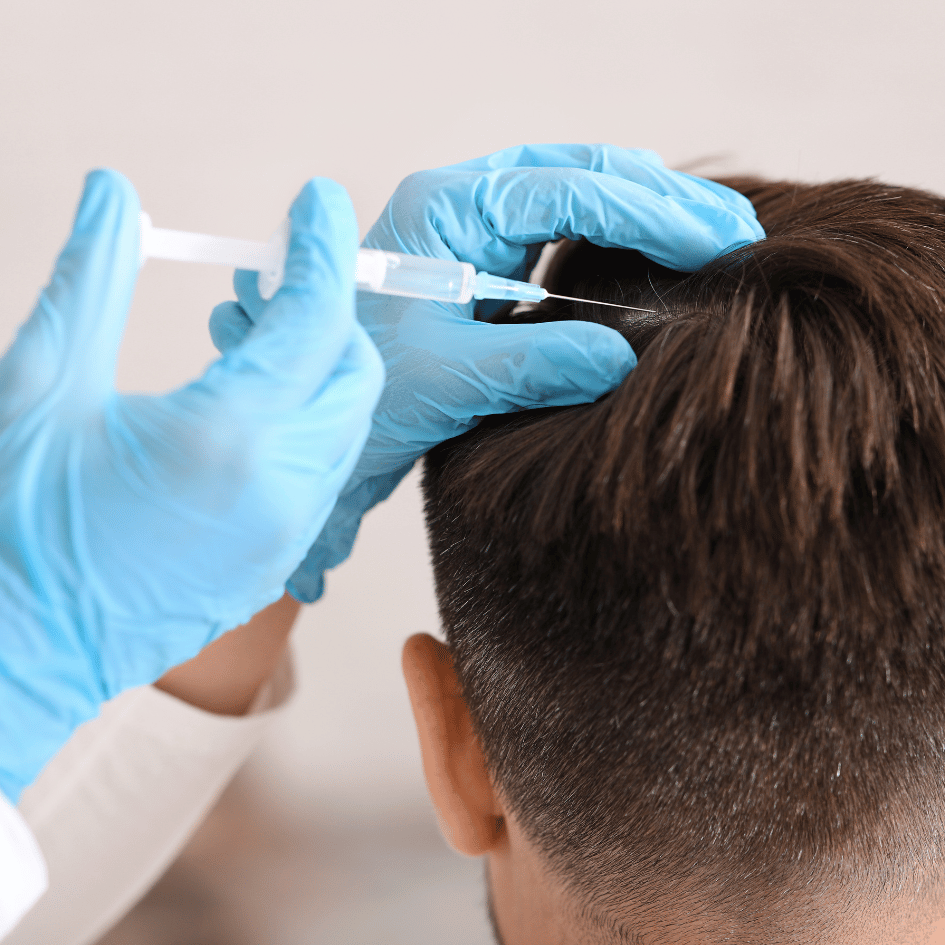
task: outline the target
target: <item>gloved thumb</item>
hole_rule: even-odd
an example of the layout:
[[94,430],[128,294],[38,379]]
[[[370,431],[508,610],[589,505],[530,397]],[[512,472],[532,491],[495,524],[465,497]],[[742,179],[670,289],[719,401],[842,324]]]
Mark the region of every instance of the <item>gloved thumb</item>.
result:
[[496,325],[473,323],[478,329],[475,360],[466,364],[476,372],[465,380],[483,393],[482,401],[466,393],[465,417],[455,416],[462,421],[473,417],[538,407],[564,406],[592,402],[618,386],[636,365],[636,356],[631,346],[617,331],[602,325],[580,321],[564,321],[535,324],[513,325]]
[[[71,234],[58,259],[51,278],[15,345],[29,350],[41,341],[46,350],[43,355],[57,364],[58,381],[67,388],[69,397],[85,400],[100,400],[113,390],[116,360],[139,268],[139,227],[140,203],[131,182],[113,170],[95,170],[88,175]],[[49,351],[51,341],[56,350]]]
[[236,302],[228,301],[217,305],[212,311],[209,321],[209,330],[212,342],[220,353],[224,354],[241,343],[254,324],[243,308]]
[[274,409],[306,402],[322,385],[350,343],[357,325],[354,313],[354,272],[357,250],[357,224],[349,197],[341,186],[327,179],[314,179],[305,186],[290,209],[291,230],[283,286],[251,321],[243,309],[231,302],[217,307],[211,317],[211,336],[225,356],[208,370],[205,381],[222,396],[264,398]]

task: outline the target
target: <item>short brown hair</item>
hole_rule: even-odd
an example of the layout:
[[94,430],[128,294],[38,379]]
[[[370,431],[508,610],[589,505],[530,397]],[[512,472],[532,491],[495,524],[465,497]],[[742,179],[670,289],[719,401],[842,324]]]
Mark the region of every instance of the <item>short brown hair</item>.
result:
[[657,317],[592,305],[537,310],[529,320],[576,318],[604,322],[624,332],[640,363],[617,390],[593,404],[492,418],[428,455],[424,484],[431,546],[445,632],[488,764],[511,808],[562,878],[605,911],[623,902],[656,903],[698,885],[767,942],[813,940],[829,917],[814,918],[803,936],[791,929],[802,903],[838,888],[878,902],[916,884],[942,863],[945,807],[945,201],[928,193],[866,181],[809,185],[744,179],[722,181],[752,199],[768,237],[691,274],[671,272],[632,252],[576,243],[557,266],[557,292],[657,309]]

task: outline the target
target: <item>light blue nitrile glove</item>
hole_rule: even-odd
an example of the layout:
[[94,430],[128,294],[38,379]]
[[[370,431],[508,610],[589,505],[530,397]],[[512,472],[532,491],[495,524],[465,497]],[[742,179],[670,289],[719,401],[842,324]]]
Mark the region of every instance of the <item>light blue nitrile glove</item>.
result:
[[[365,240],[366,247],[472,263],[478,271],[525,280],[545,241],[584,237],[601,246],[634,248],[669,268],[692,271],[728,250],[765,236],[748,199],[724,186],[665,168],[656,153],[602,145],[539,145],[511,148],[478,160],[412,175],[401,184]],[[568,405],[593,401],[619,384],[636,363],[634,352],[618,333],[598,324],[566,322],[531,325],[496,325],[474,321],[474,303],[463,305],[358,293],[358,316],[384,357],[388,377],[365,451],[322,533],[286,587],[298,600],[313,601],[323,592],[324,572],[347,558],[364,512],[390,494],[419,457],[438,443],[469,430],[480,416],[536,407]],[[214,310],[210,332],[221,351],[239,340],[263,310],[254,273],[238,272],[235,281],[239,303]]]
[[89,175],[73,229],[48,286],[0,366],[0,788],[13,802],[78,724],[97,714],[100,703],[128,687],[148,683],[279,597],[286,581],[321,529],[361,452],[383,381],[381,358],[354,316],[354,270],[357,248],[357,225],[347,193],[332,181],[311,181],[289,211],[292,228],[284,287],[259,313],[254,330],[194,382],[166,396],[124,396],[113,391],[116,358],[138,270],[139,201],[131,185],[115,172],[99,171]]

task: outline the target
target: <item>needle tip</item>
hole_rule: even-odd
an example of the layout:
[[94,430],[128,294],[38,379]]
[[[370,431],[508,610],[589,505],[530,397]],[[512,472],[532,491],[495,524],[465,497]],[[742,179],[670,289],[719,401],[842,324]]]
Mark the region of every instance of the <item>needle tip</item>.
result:
[[599,305],[649,313],[653,314],[657,314],[656,310],[649,309],[615,303],[610,303],[565,296],[548,293],[546,297],[575,302],[581,302],[587,304]]

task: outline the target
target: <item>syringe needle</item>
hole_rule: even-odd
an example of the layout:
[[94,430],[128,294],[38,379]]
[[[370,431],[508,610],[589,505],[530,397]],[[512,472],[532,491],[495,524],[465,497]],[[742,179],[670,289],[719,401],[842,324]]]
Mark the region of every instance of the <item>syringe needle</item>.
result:
[[588,304],[600,305],[656,314],[657,312],[653,310],[615,303],[610,303],[565,296],[547,293],[546,297]]

